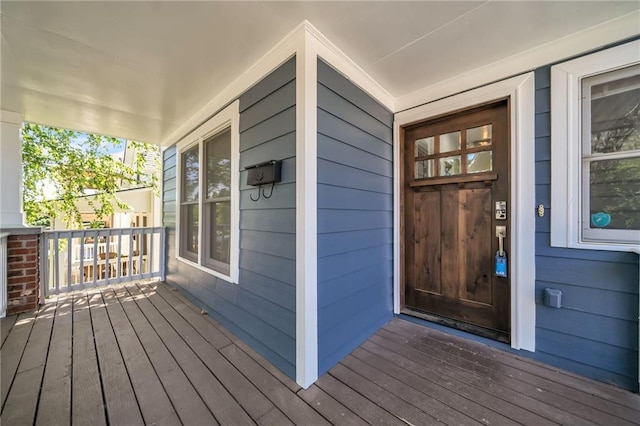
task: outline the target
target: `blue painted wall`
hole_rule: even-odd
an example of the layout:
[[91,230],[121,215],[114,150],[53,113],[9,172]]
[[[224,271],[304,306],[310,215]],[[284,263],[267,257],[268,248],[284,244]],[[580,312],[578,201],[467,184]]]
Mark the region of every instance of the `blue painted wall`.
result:
[[[542,218],[537,218],[536,229],[536,359],[599,380],[637,391],[638,386],[638,254],[554,248],[550,246],[550,232],[549,213]],[[550,65],[536,70],[535,123],[536,196],[537,202],[553,208],[550,204],[550,174],[551,166],[550,143]],[[559,310],[542,305],[542,291],[547,287],[560,289],[563,293],[563,307]]]
[[[168,232],[167,269],[167,283],[181,287],[196,304],[205,307],[210,315],[271,362],[291,377],[295,377],[295,169],[295,57],[266,77],[240,97],[240,179],[241,183],[240,206],[240,258],[239,285],[232,284],[176,260],[175,226],[176,222],[176,146],[164,151],[163,220]],[[257,189],[246,185],[246,166],[273,159],[282,160],[282,182],[275,185],[271,199],[262,198],[256,202],[251,201],[250,196],[257,197]]]
[[318,316],[319,376],[324,373],[361,343],[392,317],[392,181],[393,175],[392,158],[392,114],[345,78],[319,59],[318,64],[318,303]]

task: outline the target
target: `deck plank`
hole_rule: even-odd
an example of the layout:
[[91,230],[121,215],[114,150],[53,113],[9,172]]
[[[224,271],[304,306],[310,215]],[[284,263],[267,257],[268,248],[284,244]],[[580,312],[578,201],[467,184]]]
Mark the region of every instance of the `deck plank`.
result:
[[126,289],[120,288],[116,290],[116,294],[127,316],[146,351],[149,358],[177,412],[181,422],[186,425],[195,424],[216,424],[216,420],[191,384],[179,365],[173,357],[151,325],[142,313],[135,302],[129,295]]
[[249,416],[227,391],[201,360],[197,357],[171,325],[136,286],[127,286],[130,295],[134,297],[139,307],[176,360],[182,367],[185,373],[218,422],[223,425],[232,424],[237,425],[254,423]]
[[[580,417],[584,419],[598,423],[611,423],[611,414],[620,417],[620,421],[615,424],[630,425],[637,420],[640,413],[629,410],[620,405],[600,401],[579,390],[563,387],[558,383],[511,367],[502,363],[482,357],[470,355],[458,356],[451,346],[425,335],[421,335],[410,339],[408,345],[426,354],[439,358],[446,357],[447,362],[466,371],[477,377],[487,378],[512,390]],[[394,328],[386,329],[381,333],[393,333]],[[609,409],[608,415],[603,409]]]
[[320,425],[329,423],[320,415],[281,382],[278,380],[235,345],[231,345],[222,349],[221,353],[253,383],[257,385],[262,393],[290,419],[293,423],[301,425],[306,424]]
[[351,388],[402,420],[414,425],[430,424],[434,424],[440,421],[430,413],[425,412],[408,403],[387,390],[355,372],[341,363],[329,370],[331,375],[344,383],[348,383]]
[[398,348],[395,344],[383,341],[375,342],[375,336],[367,341],[361,347],[421,377],[448,389],[489,409],[493,410],[514,422],[539,425],[552,425],[556,423],[541,416],[517,406],[510,404],[490,393],[485,389],[478,389],[445,374],[441,367],[428,365],[422,360],[402,348]]
[[118,303],[112,289],[106,289],[101,292],[122,357],[127,369],[145,424],[154,424],[158,425],[179,423],[179,419],[167,394],[135,332],[123,310],[122,306]]
[[298,384],[276,367],[235,336],[229,331],[223,327],[214,319],[207,315],[200,315],[200,309],[194,305],[183,295],[177,291],[171,291],[171,289],[166,283],[159,283],[159,288],[168,290],[161,293],[170,304],[180,301],[203,319],[205,320],[229,339],[233,343],[287,387],[293,392],[298,392],[301,388]]
[[[146,294],[148,299],[170,323],[187,344],[204,363],[226,389],[253,419],[257,419],[269,411],[274,405],[224,357],[188,322],[169,304],[149,286],[141,286],[140,289]],[[183,303],[175,303],[179,306]]]
[[8,393],[24,351],[35,320],[35,312],[25,313],[15,316],[16,320],[0,352],[1,354],[0,373],[1,379],[1,406],[4,407]]
[[281,411],[274,406],[274,407],[258,419],[256,421],[257,424],[261,426],[281,426],[294,425]]
[[640,417],[640,403],[634,394],[611,386],[607,386],[537,362],[512,355],[496,348],[459,338],[405,321],[393,320],[384,328],[388,331],[421,341],[427,345],[434,345],[458,357],[485,365],[489,362],[497,362],[503,365],[499,368],[513,377],[543,389],[548,389],[563,397],[568,398],[586,405],[633,422]]
[[101,293],[96,292],[89,295],[89,302],[100,371],[105,402],[109,424],[143,425],[144,423],[140,408],[116,339]]
[[0,318],[0,328],[1,340],[0,347],[4,346],[5,341],[9,334],[18,317],[17,315],[11,315],[11,316]]
[[202,315],[191,308],[191,304],[187,304],[175,297],[174,292],[168,289],[166,285],[156,284],[149,287],[158,293],[166,302],[172,306],[175,311],[191,324],[191,326],[211,344],[218,350],[232,343],[232,341],[221,331],[217,327],[212,327],[210,322]]
[[1,371],[4,402],[1,416],[2,424],[88,424],[92,426],[111,424],[219,424],[302,425],[425,424],[476,425],[480,423],[502,426],[513,424],[591,424],[614,425],[640,424],[640,396],[600,383],[501,350],[395,318],[304,391],[296,383],[184,297],[164,283],[130,284],[75,292],[68,296],[51,298],[40,312],[2,320],[3,338]]
[[406,422],[403,421],[390,413],[347,385],[337,379],[330,374],[324,374],[316,383],[317,386],[329,395],[342,403],[348,407],[368,424],[377,425],[387,425],[392,426],[401,425],[406,426]]
[[[408,358],[415,360],[422,365],[434,371],[441,371],[449,380],[453,379],[470,387],[472,393],[480,393],[484,392],[502,401],[495,401],[489,406],[502,405],[514,409],[519,408],[543,417],[552,422],[566,424],[594,425],[596,424],[534,399],[529,396],[515,392],[510,389],[487,378],[477,376],[469,371],[458,368],[447,362],[446,358],[435,358],[411,347],[405,340],[384,330],[381,330],[369,340],[374,343],[380,344],[401,354]],[[518,422],[518,417],[512,418]]]
[[56,425],[69,424],[71,420],[71,385],[72,363],[72,337],[73,315],[73,296],[58,298],[50,346],[45,368],[40,400],[36,420],[36,425]]
[[74,295],[73,306],[73,354],[72,377],[72,424],[83,425],[101,426],[106,425],[106,415],[104,399],[102,391],[101,382],[88,298],[87,292],[79,292]]
[[[469,417],[431,396],[413,389],[402,382],[380,370],[372,367],[363,362],[350,354],[340,363],[353,372],[361,376],[384,389],[399,399],[436,418],[439,422],[450,425],[478,425],[482,423]],[[398,416],[402,415],[402,412],[393,412]]]
[[365,426],[367,423],[346,407],[315,385],[311,385],[310,387],[299,391],[298,395],[333,424],[336,425],[360,425]]
[[351,355],[379,370],[391,375],[399,380],[406,385],[426,394],[440,401],[445,404],[462,412],[472,418],[484,423],[507,426],[514,424],[512,420],[474,401],[473,396],[467,398],[451,390],[437,381],[432,381],[418,375],[413,371],[404,368],[399,365],[360,347],[355,350]]
[[35,418],[40,388],[42,381],[51,335],[56,307],[56,303],[51,303],[38,311],[33,328],[30,333],[21,359],[2,412],[2,422],[9,425],[32,424]]

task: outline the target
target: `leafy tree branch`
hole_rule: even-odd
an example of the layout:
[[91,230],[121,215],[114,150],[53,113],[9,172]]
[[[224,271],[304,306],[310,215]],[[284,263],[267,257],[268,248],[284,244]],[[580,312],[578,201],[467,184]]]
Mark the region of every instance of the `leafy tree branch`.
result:
[[24,208],[28,223],[34,225],[43,225],[57,218],[61,218],[69,227],[82,225],[81,214],[76,205],[77,198],[91,193],[87,200],[97,218],[102,219],[114,213],[115,209],[128,209],[129,207],[118,198],[117,193],[121,188],[151,187],[157,192],[157,176],[146,171],[146,167],[149,162],[154,163],[157,171],[159,162],[159,151],[156,145],[130,141],[126,146],[126,150],[133,150],[134,158],[130,165],[108,154],[124,144],[121,139],[28,123],[25,123],[22,130],[23,148],[23,162]]

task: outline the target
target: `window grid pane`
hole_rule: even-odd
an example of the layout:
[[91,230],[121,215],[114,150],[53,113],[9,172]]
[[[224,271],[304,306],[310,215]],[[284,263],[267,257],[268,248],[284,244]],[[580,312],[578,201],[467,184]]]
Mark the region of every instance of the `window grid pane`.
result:
[[181,196],[183,202],[197,202],[199,197],[199,146],[195,146],[182,154],[182,198]]
[[582,213],[583,223],[583,238],[587,239],[613,242],[634,240],[633,233],[637,236],[640,229],[640,66],[636,65],[582,79],[583,101],[582,105],[583,129],[582,157],[583,191]]

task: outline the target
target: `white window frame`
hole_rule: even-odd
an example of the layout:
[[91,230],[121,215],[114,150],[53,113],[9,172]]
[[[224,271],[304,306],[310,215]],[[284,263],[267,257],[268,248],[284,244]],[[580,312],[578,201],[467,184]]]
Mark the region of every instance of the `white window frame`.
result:
[[640,250],[638,242],[596,241],[584,238],[582,226],[583,187],[582,176],[583,163],[582,158],[582,102],[581,95],[582,79],[588,77],[623,68],[640,63],[640,40],[638,40],[556,65],[551,68],[551,189],[550,237],[551,246],[569,248],[616,251],[632,251],[636,252]]
[[[198,269],[229,282],[237,284],[239,271],[239,199],[240,195],[239,186],[239,101],[237,100],[201,125],[177,143],[176,165],[177,169],[176,181],[176,259]],[[208,138],[221,132],[230,128],[231,138],[231,219],[230,242],[230,270],[228,275],[209,268],[203,264],[203,250],[204,232],[207,227],[203,224],[204,216],[203,183],[205,178],[203,165],[205,142]],[[199,225],[198,229],[199,237],[198,261],[195,262],[180,256],[181,239],[181,219],[180,214],[182,183],[182,153],[197,145],[199,149],[199,159],[200,163],[199,174],[199,197],[198,201],[199,217]]]

